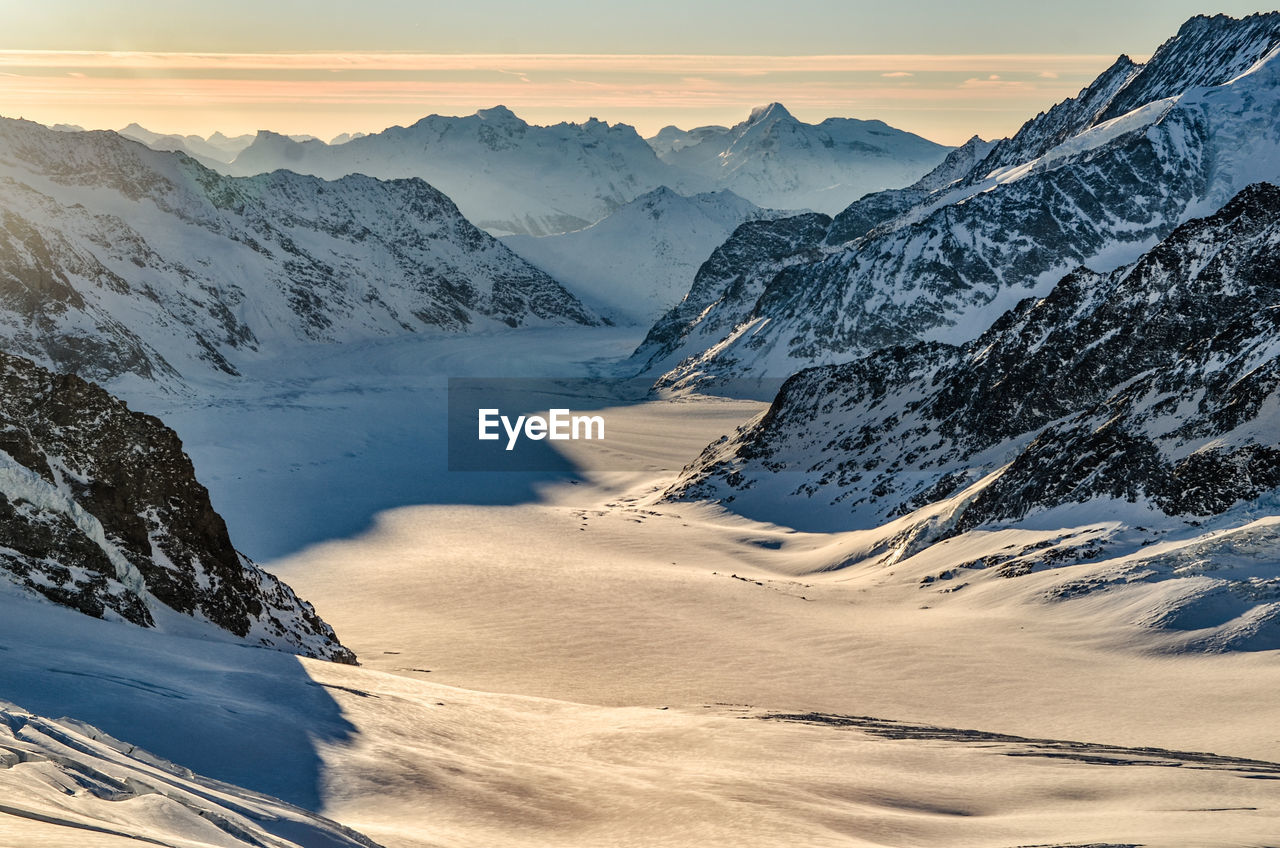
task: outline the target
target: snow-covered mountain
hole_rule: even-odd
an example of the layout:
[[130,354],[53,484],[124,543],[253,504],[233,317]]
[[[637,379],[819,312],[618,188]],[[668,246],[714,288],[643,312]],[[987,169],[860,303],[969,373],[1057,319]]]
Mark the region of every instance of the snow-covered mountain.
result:
[[[1246,189],[1214,215],[1184,224],[1134,263],[1104,275],[1081,268],[1064,277],[1044,298],[1029,298],[1001,316],[986,333],[959,347],[933,341],[883,349],[855,362],[806,370],[789,379],[768,411],[733,437],[711,445],[674,486],[671,496],[726,500],[745,513],[798,523],[886,530],[865,557],[893,564],[968,532],[989,533],[1008,527],[1057,528],[1099,524],[1087,533],[1009,549],[963,565],[1009,577],[1080,561],[1129,557],[1112,571],[1072,590],[1080,594],[1135,580],[1151,583],[1197,577],[1148,600],[1152,616],[1177,630],[1179,620],[1221,615],[1221,628],[1196,636],[1207,646],[1280,646],[1280,579],[1259,564],[1280,554],[1273,518],[1280,483],[1280,188],[1263,183]],[[1219,543],[1206,538],[1167,560],[1135,553],[1145,547],[1201,533],[1205,522],[1230,532]]]
[[207,137],[191,134],[184,135],[155,133],[134,122],[118,131],[120,135],[140,142],[156,150],[183,152],[211,167],[215,164],[228,164],[254,140],[255,136],[250,134],[229,137],[218,131]]
[[746,120],[730,128],[711,126],[685,131],[669,126],[649,141],[662,160],[688,175],[692,185],[705,183],[734,192],[761,206],[781,209],[816,210],[832,215],[868,192],[908,185],[939,164],[951,149],[873,119],[829,118],[814,126],[797,120],[778,102],[754,109]]
[[914,183],[902,189],[888,189],[866,195],[847,206],[835,216],[824,240],[828,245],[839,246],[866,235],[877,226],[893,219],[928,199],[931,195],[969,176],[980,161],[990,153],[997,143],[974,136],[963,145],[951,151],[936,168]]
[[686,357],[706,351],[731,332],[748,314],[769,280],[789,268],[812,261],[821,255],[820,244],[833,219],[819,213],[806,213],[802,215],[744,223],[697,269],[692,286],[681,300],[657,320],[630,359],[641,375],[658,376],[680,364]]
[[702,262],[744,222],[777,217],[782,213],[764,210],[727,190],[685,197],[664,186],[633,200],[588,228],[556,236],[508,236],[500,239],[516,253],[556,278],[589,306],[618,323],[649,325],[681,299]]
[[[698,383],[749,374],[781,377],[807,365],[847,361],[879,348],[923,339],[956,343],[972,337],[1021,297],[1044,294],[1055,281],[1080,263],[1104,272],[1133,259],[1189,218],[1212,212],[1250,182],[1280,179],[1280,129],[1273,117],[1280,101],[1280,12],[1237,20],[1222,16],[1192,19],[1141,67],[1123,57],[1078,96],[1029,121],[1017,134],[984,153],[975,141],[957,153],[977,163],[956,181],[956,162],[943,165],[931,191],[882,194],[863,199],[840,216],[829,233],[808,245],[824,255],[779,275],[769,269],[742,288],[756,296],[747,303],[725,291],[707,301],[717,305],[689,320],[731,328],[701,350],[681,349],[687,358],[663,380],[670,384]],[[693,326],[666,336],[695,335]]]
[[230,164],[228,172],[239,175],[263,174],[282,168],[332,179],[356,173],[382,178],[420,177],[452,198],[470,221],[492,232],[540,235],[566,232],[590,225],[625,203],[672,180],[668,169],[632,127],[624,124],[612,125],[593,119],[582,124],[530,125],[501,105],[466,117],[429,116],[408,127],[397,126],[334,146],[318,141],[299,142],[265,130]]
[[21,358],[0,353],[0,578],[49,600],[93,616],[171,632],[212,634],[315,657],[351,663],[356,659],[303,599],[234,549],[222,519],[213,509],[176,434],[153,417],[133,412],[106,391],[73,375],[57,375]]
[[0,119],[0,347],[91,379],[108,380],[127,375],[165,382],[216,371],[234,374],[246,357],[278,355],[300,344],[356,340],[430,330],[599,323],[599,319],[554,281],[465,220],[448,198],[419,179],[381,181],[358,175],[331,182],[284,171],[252,178],[224,177],[181,155],[154,151],[111,132],[61,133],[28,122]]
[[814,126],[797,121],[779,103],[755,110],[747,120],[733,128],[707,127],[685,132],[670,126],[647,143],[628,124],[611,125],[592,119],[582,124],[530,125],[501,105],[466,117],[429,116],[408,127],[395,127],[340,143],[301,142],[264,130],[224,171],[239,175],[259,174],[282,168],[332,179],[356,172],[383,178],[418,176],[450,195],[469,219],[495,234],[552,235],[578,230],[597,222],[621,206],[663,185],[687,195],[727,189],[765,208],[839,210],[868,191],[909,184],[938,163],[950,149],[875,121],[832,118]]

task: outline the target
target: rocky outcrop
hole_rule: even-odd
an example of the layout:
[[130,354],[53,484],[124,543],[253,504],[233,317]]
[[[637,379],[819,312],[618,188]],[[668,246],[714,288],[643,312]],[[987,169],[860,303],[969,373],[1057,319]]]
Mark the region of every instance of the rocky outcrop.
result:
[[121,619],[143,627],[171,627],[177,616],[186,616],[254,644],[350,664],[356,660],[306,601],[234,549],[223,520],[214,510],[177,436],[154,417],[134,412],[104,390],[73,375],[52,373],[22,358],[0,353],[0,575],[26,590],[98,618]]
[[1023,300],[977,339],[960,346],[932,343],[888,348],[849,364],[805,370],[788,380],[764,417],[726,442],[714,445],[685,473],[672,495],[729,499],[771,481],[785,481],[789,497],[808,498],[816,508],[842,513],[850,526],[872,526],[952,496],[982,478],[1000,472],[966,503],[951,532],[994,522],[1016,522],[1031,512],[1099,498],[1147,502],[1170,516],[1211,516],[1280,486],[1280,429],[1275,428],[1280,396],[1280,188],[1262,183],[1242,192],[1215,215],[1185,224],[1135,263],[1104,276],[1081,268],[1062,279],[1045,298]]

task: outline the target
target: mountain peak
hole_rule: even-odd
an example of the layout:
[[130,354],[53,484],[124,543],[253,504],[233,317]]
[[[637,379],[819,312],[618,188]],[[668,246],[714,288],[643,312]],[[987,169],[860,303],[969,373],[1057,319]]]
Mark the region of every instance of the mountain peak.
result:
[[524,123],[519,117],[506,106],[500,104],[491,108],[478,110],[475,115],[483,120],[489,121],[516,122]]
[[666,201],[678,197],[683,197],[680,194],[664,184],[659,186],[640,196],[636,199],[637,201],[652,200],[659,200]]
[[260,129],[256,132],[254,142],[285,144],[294,144],[298,143],[287,135],[266,129]]
[[[1198,16],[1185,22],[1176,35],[1159,46],[1146,65],[1131,67],[1136,71],[1117,93],[1096,121],[1104,121],[1127,113],[1150,102],[1181,93],[1192,87],[1221,85],[1245,72],[1280,43],[1280,12],[1269,12],[1238,19],[1226,15]],[[1116,64],[1132,65],[1124,56]]]
[[747,124],[757,124],[767,120],[778,121],[782,120],[791,121],[796,120],[780,102],[774,102],[764,106],[755,107],[751,112],[747,120]]

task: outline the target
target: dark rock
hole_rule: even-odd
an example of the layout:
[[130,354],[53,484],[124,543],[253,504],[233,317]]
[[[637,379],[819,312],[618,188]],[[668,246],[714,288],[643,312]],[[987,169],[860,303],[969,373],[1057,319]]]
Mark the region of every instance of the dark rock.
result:
[[22,358],[0,353],[0,573],[27,589],[98,618],[117,617],[144,627],[156,626],[159,606],[212,624],[250,642],[351,664],[356,660],[308,604],[233,548],[224,521],[214,510],[176,434],[153,417],[133,411],[99,387],[73,375],[52,373]]

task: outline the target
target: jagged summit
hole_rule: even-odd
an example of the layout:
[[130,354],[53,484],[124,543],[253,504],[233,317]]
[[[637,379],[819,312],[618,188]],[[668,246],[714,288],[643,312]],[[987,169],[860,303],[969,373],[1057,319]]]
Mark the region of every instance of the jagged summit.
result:
[[970,178],[975,181],[1000,168],[1016,165],[1038,157],[1063,141],[1103,122],[1119,117],[1145,105],[1202,86],[1218,86],[1232,81],[1264,59],[1280,41],[1280,11],[1237,19],[1224,15],[1194,17],[1183,24],[1178,33],[1160,46],[1145,64],[1136,64],[1125,54],[1081,92],[1028,121],[1012,138],[1002,141]]
[[669,127],[649,141],[663,161],[713,187],[727,188],[761,206],[783,209],[813,209],[833,214],[868,192],[910,184],[939,163],[950,149],[876,121],[829,117],[817,125],[800,122],[779,102],[754,108],[746,120],[731,127],[705,126],[687,132]]
[[1237,19],[1223,14],[1193,17],[1184,23],[1176,35],[1161,45],[1099,117],[1103,121],[1122,115],[1146,103],[1177,94],[1192,87],[1221,85],[1246,72],[1280,43],[1280,12],[1268,12]]
[[952,153],[942,167],[909,189],[871,194],[846,207],[818,243],[795,248],[817,254],[782,274],[762,267],[768,278],[733,284],[689,321],[725,330],[710,340],[692,327],[664,330],[663,336],[700,339],[702,349],[680,348],[682,361],[661,379],[664,386],[763,376],[781,377],[812,364],[846,361],[882,347],[924,340],[960,343],[979,333],[1016,298],[1043,294],[1060,276],[1081,263],[1105,272],[1143,253],[1188,218],[1212,212],[1250,183],[1280,179],[1280,136],[1272,116],[1280,100],[1280,12],[1238,20],[1219,17],[1192,22],[1141,67],[1121,58],[1080,93],[1026,123],[1015,136],[989,146],[977,140]]
[[752,109],[745,123],[749,125],[772,121],[797,121],[784,105],[778,102],[774,102],[763,106],[759,106]]

